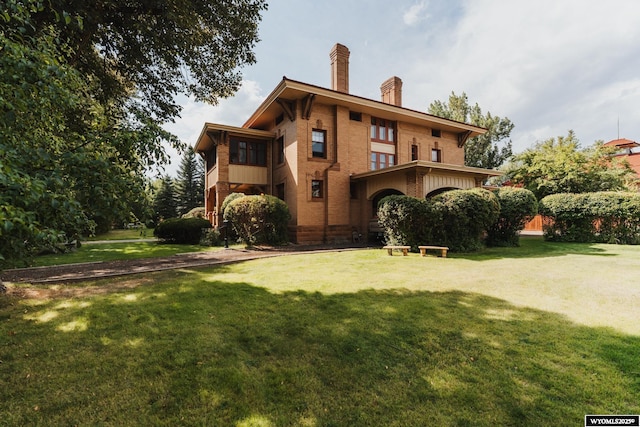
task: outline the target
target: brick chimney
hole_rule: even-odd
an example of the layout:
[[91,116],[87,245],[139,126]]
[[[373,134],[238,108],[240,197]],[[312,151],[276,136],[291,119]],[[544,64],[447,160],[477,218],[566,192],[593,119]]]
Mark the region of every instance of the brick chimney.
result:
[[350,53],[348,48],[345,46],[337,43],[332,49],[330,53],[331,63],[331,87],[333,90],[345,93],[349,93],[349,57]]
[[381,90],[382,102],[402,107],[402,80],[398,77],[395,76],[390,78],[383,83],[380,88]]

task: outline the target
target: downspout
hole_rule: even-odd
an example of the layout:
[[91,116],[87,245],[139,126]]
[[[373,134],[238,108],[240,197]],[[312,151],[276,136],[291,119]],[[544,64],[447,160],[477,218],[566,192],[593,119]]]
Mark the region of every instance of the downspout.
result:
[[324,231],[323,242],[327,244],[327,235],[329,223],[329,172],[338,162],[338,105],[335,106],[334,123],[333,153],[333,158],[331,163],[324,171],[325,192],[324,205],[325,209],[324,222]]

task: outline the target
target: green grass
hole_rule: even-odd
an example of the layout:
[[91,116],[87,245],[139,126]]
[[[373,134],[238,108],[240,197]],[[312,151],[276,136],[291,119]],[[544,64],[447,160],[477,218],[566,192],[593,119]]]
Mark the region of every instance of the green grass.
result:
[[[584,414],[640,413],[640,325],[634,313],[640,305],[640,248],[628,246],[547,244],[538,239],[526,239],[520,249],[499,249],[448,258],[387,256],[384,250],[369,250],[272,258],[213,268],[176,271],[75,285],[38,288],[41,294],[0,300],[0,402],[0,425],[193,425],[272,426],[583,425]],[[16,290],[34,292],[27,287]]]
[[111,240],[122,240],[145,239],[149,239],[154,238],[153,229],[149,229],[145,227],[146,228],[140,229],[115,229],[108,232],[91,237],[87,239],[88,241]]
[[79,248],[67,253],[48,254],[39,256],[32,258],[31,266],[49,266],[76,263],[106,261],[129,259],[136,259],[171,256],[176,254],[221,249],[214,247],[205,247],[197,245],[189,245],[167,244],[155,242],[122,242],[91,244],[85,243]]

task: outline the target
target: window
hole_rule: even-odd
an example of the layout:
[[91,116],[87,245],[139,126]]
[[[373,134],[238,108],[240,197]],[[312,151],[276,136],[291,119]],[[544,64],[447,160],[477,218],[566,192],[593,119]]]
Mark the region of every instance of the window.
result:
[[375,170],[382,169],[395,165],[395,155],[391,154],[384,153],[372,152],[371,155],[371,170]]
[[395,143],[395,122],[372,117],[371,120],[371,127],[370,136],[372,140],[382,142],[391,143]]
[[312,132],[312,157],[319,158],[326,158],[326,131],[313,129]]
[[277,164],[281,164],[284,163],[285,159],[285,150],[284,137],[279,137],[277,140]]
[[411,160],[413,161],[418,160],[418,146],[416,145],[411,145]]
[[212,149],[206,152],[206,163],[207,171],[211,170],[216,164],[217,162],[217,146],[213,146]]
[[441,137],[441,130],[437,129],[432,129],[432,136],[435,137]]
[[234,164],[260,166],[266,166],[266,144],[263,142],[234,139],[231,139],[230,148],[230,163]]
[[349,114],[350,120],[355,121],[361,122],[362,120],[362,113],[350,111]]
[[312,180],[311,185],[311,190],[312,198],[318,199],[319,198],[323,198],[323,181],[321,180]]
[[441,150],[439,149],[435,149],[434,147],[431,152],[431,161],[434,162],[440,162],[442,161],[441,154]]

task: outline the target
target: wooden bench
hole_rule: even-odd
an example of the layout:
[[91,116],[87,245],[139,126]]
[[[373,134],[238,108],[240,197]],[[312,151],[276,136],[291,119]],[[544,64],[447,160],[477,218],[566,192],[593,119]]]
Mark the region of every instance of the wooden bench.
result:
[[410,246],[399,246],[387,245],[382,248],[387,250],[389,256],[392,256],[392,251],[395,250],[401,250],[403,254],[403,256],[407,256],[410,248]]
[[440,250],[441,252],[441,256],[445,258],[446,258],[448,249],[450,249],[448,247],[436,246],[418,246],[421,256],[426,256],[426,251],[429,250]]

